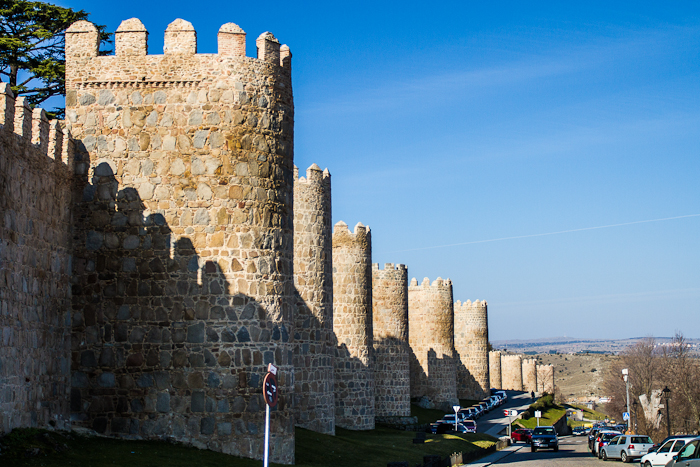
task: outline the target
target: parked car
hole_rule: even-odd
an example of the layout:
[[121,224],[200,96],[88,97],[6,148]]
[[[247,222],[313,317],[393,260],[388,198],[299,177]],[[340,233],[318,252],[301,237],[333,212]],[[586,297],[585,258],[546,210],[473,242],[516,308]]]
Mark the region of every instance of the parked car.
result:
[[477,410],[472,407],[468,407],[470,408],[463,408],[459,410],[459,413],[464,414],[465,418],[469,420],[474,420],[476,417],[476,411]]
[[457,432],[458,433],[476,433],[476,422],[469,420],[460,423],[459,421],[455,427],[454,421],[454,417],[452,422],[449,422],[442,420],[430,424],[430,433],[435,434],[441,434]]
[[666,464],[666,467],[696,467],[700,466],[700,456],[700,438],[695,438],[685,444],[677,454],[673,456],[671,461]]
[[[455,424],[455,414],[445,414],[442,419],[437,422],[439,422]],[[457,416],[457,422],[461,423],[467,421],[466,415],[462,413],[458,413]]]
[[543,426],[534,428],[531,437],[531,451],[534,452],[538,449],[549,448],[553,449],[555,452],[559,450],[557,433],[553,427],[549,426],[541,427]]
[[601,457],[603,460],[612,459],[619,459],[625,463],[639,458],[648,453],[648,450],[653,446],[653,442],[649,436],[643,435],[619,435],[611,439],[607,446],[604,446],[601,451]]
[[532,434],[532,429],[515,429],[511,434],[511,439],[513,443],[520,441],[528,444],[531,442]]
[[602,458],[601,449],[609,443],[612,439],[621,434],[620,432],[614,431],[606,431],[608,430],[599,432],[594,443],[594,449],[593,454],[597,455],[600,458]]
[[[463,422],[458,424],[458,429],[457,431],[461,433],[476,433],[477,431],[477,425],[475,421],[469,420],[467,420]],[[464,431],[461,430],[463,429]]]
[[640,462],[643,467],[657,467],[664,466],[672,459],[673,455],[677,454],[686,443],[695,438],[695,436],[680,436],[668,438],[658,445],[658,446],[651,448],[649,452],[641,458]]
[[431,423],[429,429],[430,433],[435,434],[442,434],[447,433],[454,430],[454,424],[445,423],[438,421],[439,422]]

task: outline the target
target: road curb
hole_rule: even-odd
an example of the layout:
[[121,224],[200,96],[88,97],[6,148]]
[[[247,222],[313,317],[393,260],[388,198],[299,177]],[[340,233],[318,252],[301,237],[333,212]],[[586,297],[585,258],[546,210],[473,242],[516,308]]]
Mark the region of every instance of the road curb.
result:
[[502,450],[498,451],[483,458],[474,463],[464,464],[475,467],[485,467],[490,466],[494,463],[499,461],[518,451],[525,446],[512,445]]

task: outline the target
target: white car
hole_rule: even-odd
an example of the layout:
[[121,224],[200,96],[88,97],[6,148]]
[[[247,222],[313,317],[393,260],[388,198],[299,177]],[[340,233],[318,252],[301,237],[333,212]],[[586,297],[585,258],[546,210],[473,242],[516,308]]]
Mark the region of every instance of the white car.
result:
[[697,456],[700,452],[700,438],[696,438],[691,440],[681,448],[678,454],[672,456],[672,458],[667,465],[669,467],[700,467],[700,457]]
[[648,450],[653,446],[653,442],[649,436],[643,435],[621,435],[613,437],[608,444],[601,449],[601,457],[603,460],[614,459],[619,459],[623,462],[628,462],[641,457],[648,453]]
[[676,438],[670,438],[659,447],[656,451],[648,453],[641,458],[640,462],[643,467],[663,467],[672,459],[673,455],[677,454],[684,445],[689,441],[693,439],[692,437],[680,437]]

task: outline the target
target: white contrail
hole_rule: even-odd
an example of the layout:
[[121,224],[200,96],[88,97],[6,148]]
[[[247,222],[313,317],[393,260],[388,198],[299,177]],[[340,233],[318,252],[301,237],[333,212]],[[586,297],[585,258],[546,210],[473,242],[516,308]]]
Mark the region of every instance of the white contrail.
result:
[[415,251],[434,249],[475,244],[501,241],[545,236],[584,231],[631,225],[680,219],[694,217],[700,217],[700,214],[692,214],[687,215],[647,220],[645,220],[591,227],[589,227],[567,230],[545,233],[534,234],[506,237],[491,239],[466,242],[418,248],[392,251],[387,253]]

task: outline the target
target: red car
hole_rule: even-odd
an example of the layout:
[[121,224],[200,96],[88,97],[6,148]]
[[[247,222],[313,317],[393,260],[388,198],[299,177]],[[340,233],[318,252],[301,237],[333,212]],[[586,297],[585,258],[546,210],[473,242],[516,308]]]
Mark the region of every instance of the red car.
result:
[[515,429],[511,434],[511,439],[513,443],[520,441],[524,442],[529,444],[531,442],[532,434],[532,429]]

